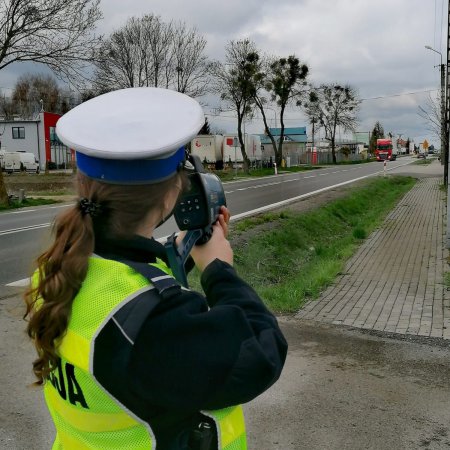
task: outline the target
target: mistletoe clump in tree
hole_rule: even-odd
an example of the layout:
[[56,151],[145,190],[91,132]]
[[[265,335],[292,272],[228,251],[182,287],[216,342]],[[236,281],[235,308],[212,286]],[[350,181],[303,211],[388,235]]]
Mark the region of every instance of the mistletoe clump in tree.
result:
[[[287,106],[295,101],[299,104],[304,95],[304,88],[306,85],[306,80],[309,70],[307,65],[301,63],[299,59],[294,54],[286,58],[281,58],[270,61],[269,70],[266,80],[266,88],[270,95],[272,100],[279,108],[280,126],[281,126],[278,145],[274,146],[275,150],[276,163],[280,166],[283,158],[282,148],[283,146],[285,126],[284,120],[284,116]],[[266,132],[271,138],[273,143],[274,139],[265,123]]]
[[318,123],[320,127],[325,129],[325,139],[330,141],[332,152],[333,163],[337,164],[336,153],[336,133],[340,127],[344,131],[354,131],[357,124],[357,114],[360,102],[356,90],[348,85],[344,86],[337,84],[323,84],[318,87],[311,90],[309,97],[309,101],[302,106],[311,123]]

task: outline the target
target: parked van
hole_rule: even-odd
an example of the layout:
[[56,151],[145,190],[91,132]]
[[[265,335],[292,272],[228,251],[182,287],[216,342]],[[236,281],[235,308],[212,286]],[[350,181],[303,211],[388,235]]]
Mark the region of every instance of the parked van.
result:
[[34,173],[40,173],[39,164],[34,154],[29,152],[5,152],[3,159],[4,167],[4,171],[10,174],[14,172],[26,171]]

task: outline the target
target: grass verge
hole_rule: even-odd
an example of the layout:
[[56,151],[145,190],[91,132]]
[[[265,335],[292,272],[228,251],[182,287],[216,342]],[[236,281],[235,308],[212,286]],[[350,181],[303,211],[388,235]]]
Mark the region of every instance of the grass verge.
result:
[[444,275],[444,285],[447,289],[450,288],[450,272],[445,272]]
[[432,163],[433,161],[434,160],[429,158],[426,158],[422,159],[418,159],[418,160],[413,162],[414,165],[428,165]]
[[[405,193],[413,187],[415,180],[409,177],[380,177],[370,181],[364,186],[349,192],[348,196],[308,212],[297,212],[290,210],[260,215],[233,225],[230,235],[231,241],[240,242],[235,246],[235,266],[238,272],[247,282],[253,286],[272,310],[281,313],[297,312],[305,301],[316,298],[335,278],[343,269],[346,262],[365,238],[380,225],[386,216]],[[189,280],[193,288],[199,288],[193,275]]]
[[13,200],[11,201],[9,206],[4,206],[0,205],[0,211],[4,211],[26,207],[45,205],[51,204],[58,203],[58,201],[52,199],[34,198],[26,198],[21,202]]

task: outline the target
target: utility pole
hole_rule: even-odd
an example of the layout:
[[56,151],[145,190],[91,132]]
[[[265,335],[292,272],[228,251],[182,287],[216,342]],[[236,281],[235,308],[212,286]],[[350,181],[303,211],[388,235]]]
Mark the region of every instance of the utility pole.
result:
[[[444,185],[448,187],[448,175],[449,153],[449,133],[450,129],[449,125],[450,117],[450,94],[449,90],[450,86],[449,77],[449,70],[450,42],[450,0],[449,0],[447,12],[448,16],[447,27],[447,48],[445,61],[445,65],[443,64],[441,65],[441,83],[444,83],[444,88],[445,93],[443,96],[443,101],[441,105],[445,104],[444,123],[445,121],[444,134],[444,178]],[[443,77],[445,81],[442,81]]]
[[440,126],[441,136],[441,157],[443,162],[444,168],[444,185],[447,186],[448,184],[448,165],[449,161],[448,152],[448,135],[447,126],[446,99],[446,76],[445,66],[443,63],[442,53],[436,50],[430,46],[426,44],[425,48],[434,52],[440,55],[440,59],[441,61],[439,66],[440,70],[441,80],[441,91],[440,95],[441,99],[441,104],[440,108],[441,112]]
[[447,186],[448,184],[448,170],[449,158],[448,127],[446,106],[446,74],[445,65],[441,62],[440,68],[441,78],[441,148],[444,153],[444,185]]
[[450,202],[450,196],[448,192],[448,184],[449,140],[449,133],[450,129],[449,125],[450,121],[450,95],[449,88],[450,90],[449,70],[450,48],[450,0],[449,0],[447,12],[448,16],[447,25],[447,45],[445,63],[446,72],[445,83],[445,130],[445,134],[444,138],[445,142],[444,155],[444,183],[447,188],[447,248],[450,248],[450,224],[449,220],[450,210],[449,206]]

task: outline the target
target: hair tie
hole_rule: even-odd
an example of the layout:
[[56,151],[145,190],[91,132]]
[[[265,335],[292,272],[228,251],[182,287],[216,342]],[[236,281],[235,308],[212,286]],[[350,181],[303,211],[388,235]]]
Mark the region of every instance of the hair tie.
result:
[[81,211],[83,215],[90,215],[91,217],[95,217],[101,214],[102,210],[102,206],[86,198],[81,198],[79,201],[79,206]]

